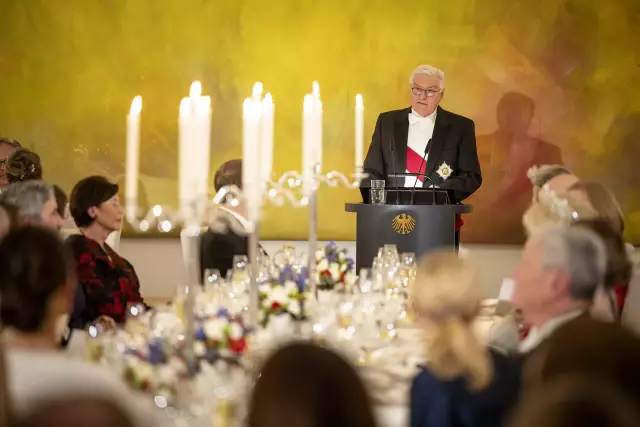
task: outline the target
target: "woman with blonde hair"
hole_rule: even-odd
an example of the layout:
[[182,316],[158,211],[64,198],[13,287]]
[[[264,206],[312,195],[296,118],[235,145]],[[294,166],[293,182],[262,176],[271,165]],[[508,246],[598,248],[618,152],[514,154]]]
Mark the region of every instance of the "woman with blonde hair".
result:
[[416,279],[410,291],[410,303],[425,334],[426,356],[427,364],[414,379],[411,388],[411,427],[497,427],[501,425],[504,416],[516,401],[520,386],[519,363],[485,346],[474,332],[473,323],[479,313],[483,286],[477,280],[478,274],[469,260],[448,252],[428,254],[419,262]]

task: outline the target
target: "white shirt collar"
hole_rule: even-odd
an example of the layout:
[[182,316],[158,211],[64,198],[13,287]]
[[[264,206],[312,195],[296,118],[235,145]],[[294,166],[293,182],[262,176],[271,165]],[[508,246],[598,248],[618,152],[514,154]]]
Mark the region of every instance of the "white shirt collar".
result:
[[410,124],[412,124],[412,122],[418,122],[429,121],[433,123],[435,123],[436,118],[437,114],[437,108],[429,115],[425,117],[424,117],[419,114],[412,108],[411,107],[411,111],[409,115]]
[[253,226],[251,222],[241,215],[235,211],[227,208],[224,206],[220,206],[220,209],[224,211],[236,219],[247,232],[251,232],[253,230]]
[[527,336],[520,344],[520,353],[527,353],[539,346],[541,343],[560,327],[584,313],[584,309],[579,309],[564,314],[551,319],[541,326],[531,328]]

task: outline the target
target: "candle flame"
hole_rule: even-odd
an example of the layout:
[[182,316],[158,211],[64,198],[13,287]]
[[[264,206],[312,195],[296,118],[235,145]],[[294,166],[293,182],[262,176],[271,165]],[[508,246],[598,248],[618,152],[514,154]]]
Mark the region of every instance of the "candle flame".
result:
[[313,84],[313,95],[317,97],[319,97],[320,93],[320,89],[319,84],[317,81],[314,81]]
[[141,96],[137,96],[133,98],[130,109],[130,115],[132,116],[139,115],[141,111],[142,107],[142,98]]
[[356,97],[356,107],[361,108],[363,107],[363,99],[361,94],[357,94]]
[[263,91],[263,84],[260,82],[256,82],[253,87],[252,95],[254,99],[258,100],[261,98]]
[[201,96],[202,92],[202,87],[201,82],[197,81],[195,81],[191,84],[190,91],[190,97],[193,98],[197,98]]

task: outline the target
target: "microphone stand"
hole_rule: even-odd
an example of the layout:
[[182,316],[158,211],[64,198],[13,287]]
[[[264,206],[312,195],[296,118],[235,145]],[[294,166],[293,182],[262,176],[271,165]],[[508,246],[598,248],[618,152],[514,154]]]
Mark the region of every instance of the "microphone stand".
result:
[[392,137],[390,141],[391,145],[392,159],[393,176],[393,180],[395,185],[396,195],[396,205],[399,205],[399,191],[397,179],[397,173],[395,165],[396,150],[395,149],[395,142],[393,138]]

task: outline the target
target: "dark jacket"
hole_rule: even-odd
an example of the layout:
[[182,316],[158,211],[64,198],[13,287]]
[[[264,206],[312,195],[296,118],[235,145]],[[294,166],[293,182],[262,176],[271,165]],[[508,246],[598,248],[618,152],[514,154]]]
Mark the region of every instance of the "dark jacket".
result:
[[[474,121],[455,114],[438,107],[434,129],[427,162],[426,173],[439,188],[455,190],[456,201],[463,201],[479,188],[482,182],[482,178],[476,143]],[[405,172],[409,125],[408,116],[412,109],[407,109],[384,112],[378,117],[370,146],[364,164],[364,172],[369,174],[369,179],[388,179],[388,175],[393,172],[394,154],[396,173]],[[445,180],[436,172],[445,161],[452,168],[452,174]],[[430,186],[429,180],[425,180],[423,186]],[[368,179],[362,183],[365,188],[368,184]]]
[[521,380],[521,360],[511,359],[491,350],[491,358],[493,362],[494,376],[488,388],[475,392],[469,390],[465,379],[439,380],[426,368],[414,378],[411,389],[410,416],[410,427],[500,427],[505,416],[518,399]]
[[243,255],[248,256],[249,240],[247,235],[236,234],[231,224],[232,221],[237,223],[238,221],[229,214],[222,214],[217,219],[220,223],[221,231],[214,231],[210,229],[201,235],[200,240],[200,278],[204,278],[204,271],[207,269],[218,269],[223,277],[227,276],[227,272],[232,270],[233,264],[233,257],[236,255]]
[[[140,303],[146,306],[140,294],[140,284],[136,273],[132,265],[118,254],[105,243],[104,250],[97,242],[82,235],[72,235],[65,241],[71,249],[76,262],[76,269],[77,279],[85,297],[84,309],[79,306],[82,311],[81,318],[84,323],[92,322],[102,314],[112,318],[118,323],[124,323],[128,304]],[[79,305],[81,296],[77,295]]]

